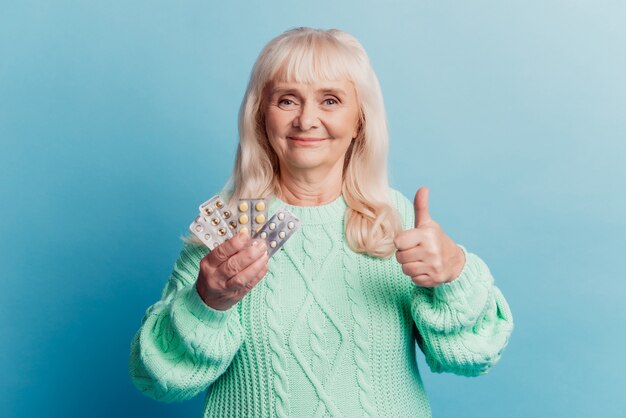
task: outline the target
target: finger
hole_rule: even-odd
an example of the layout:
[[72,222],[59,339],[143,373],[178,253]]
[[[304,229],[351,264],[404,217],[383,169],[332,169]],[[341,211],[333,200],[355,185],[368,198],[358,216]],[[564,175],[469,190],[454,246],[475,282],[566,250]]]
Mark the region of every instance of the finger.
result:
[[255,276],[249,281],[245,287],[250,291],[253,288],[266,276],[269,270],[269,259],[268,257],[268,261],[263,265],[262,266]]
[[415,247],[423,242],[427,234],[423,230],[417,229],[408,229],[410,230],[403,231],[397,234],[394,240],[395,247],[400,251]]
[[266,251],[261,256],[243,270],[228,280],[226,284],[227,289],[232,290],[238,290],[242,289],[251,290],[265,274],[261,275],[261,273],[266,273],[269,266],[269,257]]
[[428,200],[429,191],[427,187],[422,187],[417,190],[414,200],[415,218],[415,226],[416,228],[425,224],[432,220],[429,213]]
[[217,268],[228,278],[232,278],[265,254],[267,253],[267,247],[264,241],[253,241],[251,245],[241,250],[224,262]]
[[420,261],[415,261],[417,262],[413,262],[402,264],[402,270],[405,275],[412,277],[423,275],[427,275],[430,273],[430,269],[425,263]]
[[428,254],[425,249],[421,246],[415,246],[417,247],[412,247],[408,249],[396,252],[396,257],[397,261],[401,264],[420,261],[424,262]]
[[237,235],[216,247],[206,256],[210,264],[216,267],[228,260],[232,256],[244,248],[245,248],[250,238],[249,234],[240,231]]
[[427,274],[421,274],[410,278],[414,284],[418,286],[427,288],[431,288],[435,287],[439,285],[439,283],[434,280]]

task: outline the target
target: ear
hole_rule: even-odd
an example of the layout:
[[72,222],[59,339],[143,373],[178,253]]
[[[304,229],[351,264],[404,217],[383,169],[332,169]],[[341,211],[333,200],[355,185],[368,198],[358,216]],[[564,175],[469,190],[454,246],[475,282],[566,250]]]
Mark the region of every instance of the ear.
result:
[[360,134],[363,127],[363,120],[364,120],[362,111],[360,111],[359,114],[355,129],[352,136],[352,139],[356,139],[359,135]]

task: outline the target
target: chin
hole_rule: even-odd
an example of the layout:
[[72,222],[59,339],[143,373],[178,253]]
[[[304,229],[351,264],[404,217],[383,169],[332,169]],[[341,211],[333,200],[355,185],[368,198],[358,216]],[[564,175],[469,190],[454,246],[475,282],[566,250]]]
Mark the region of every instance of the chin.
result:
[[328,164],[321,160],[312,158],[299,158],[297,159],[291,159],[285,162],[286,165],[295,169],[301,170],[314,169],[321,167],[319,166],[324,166]]

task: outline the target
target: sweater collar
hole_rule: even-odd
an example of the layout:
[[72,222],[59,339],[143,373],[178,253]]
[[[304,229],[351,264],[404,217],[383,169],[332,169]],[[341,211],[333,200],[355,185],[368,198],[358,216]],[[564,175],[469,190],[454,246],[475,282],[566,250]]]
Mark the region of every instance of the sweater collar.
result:
[[304,224],[323,224],[334,223],[339,220],[343,224],[345,210],[348,206],[342,194],[338,198],[331,202],[317,206],[297,206],[288,204],[275,196],[272,198],[272,202],[269,206],[269,215],[271,216],[276,212],[278,208],[283,207],[296,216]]

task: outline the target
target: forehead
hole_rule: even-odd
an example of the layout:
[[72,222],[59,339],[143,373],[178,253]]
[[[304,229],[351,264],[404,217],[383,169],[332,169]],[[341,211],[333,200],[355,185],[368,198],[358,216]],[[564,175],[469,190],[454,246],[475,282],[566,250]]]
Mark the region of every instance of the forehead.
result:
[[345,95],[353,95],[355,92],[353,83],[348,80],[342,80],[328,81],[321,81],[308,83],[280,81],[270,83],[269,90],[270,94],[276,94],[292,92],[307,93],[307,92],[320,93],[337,93]]

